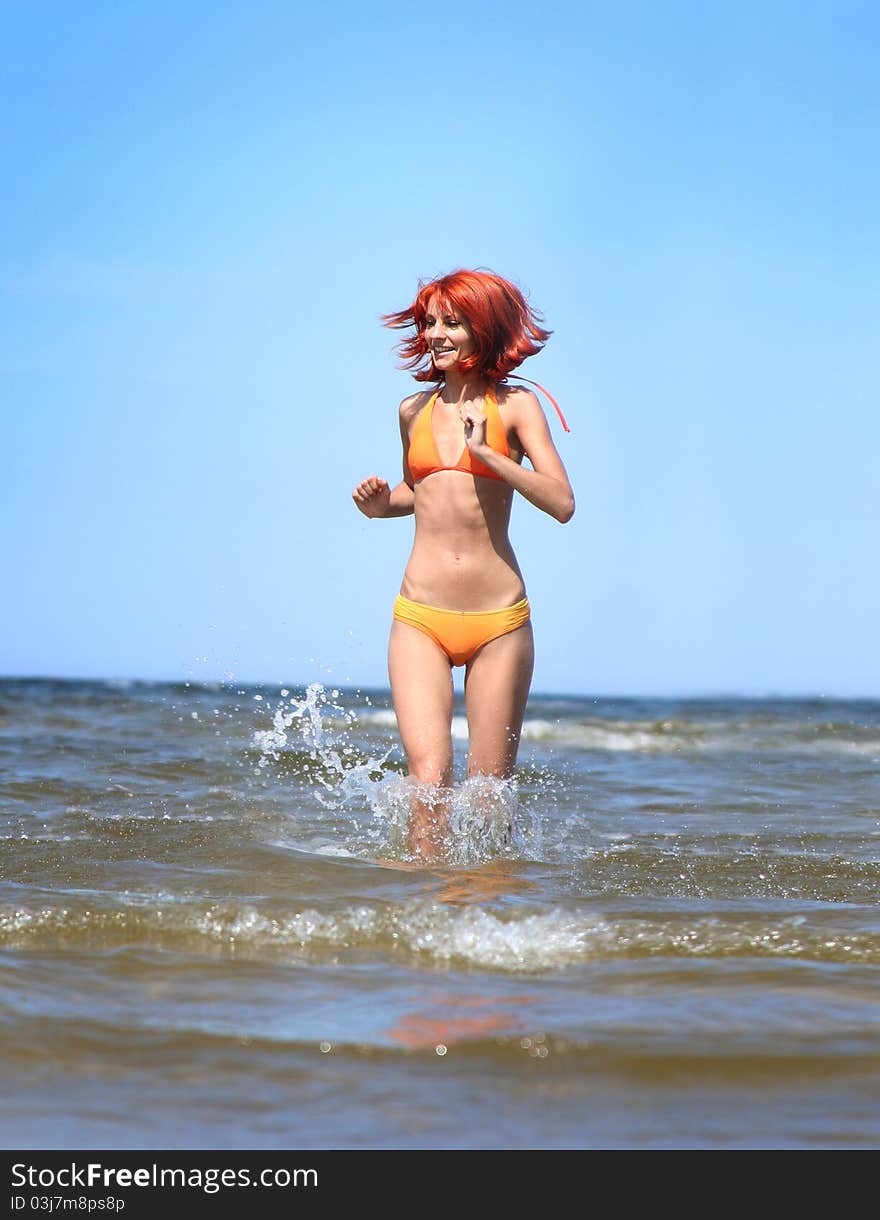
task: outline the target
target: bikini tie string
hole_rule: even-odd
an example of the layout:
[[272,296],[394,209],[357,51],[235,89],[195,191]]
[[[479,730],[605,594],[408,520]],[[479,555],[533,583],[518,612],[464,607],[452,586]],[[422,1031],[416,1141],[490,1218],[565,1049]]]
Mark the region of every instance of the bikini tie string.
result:
[[511,373],[506,376],[523,381],[538,388],[552,404],[558,415],[564,430],[570,433],[571,430],[567,423],[563,414],[556,400],[544,386],[537,382],[516,374]]

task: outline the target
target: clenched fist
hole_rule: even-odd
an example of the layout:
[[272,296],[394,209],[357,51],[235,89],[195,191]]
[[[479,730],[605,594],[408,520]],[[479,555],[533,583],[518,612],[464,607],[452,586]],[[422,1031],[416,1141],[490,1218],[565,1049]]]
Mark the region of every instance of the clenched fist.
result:
[[370,518],[378,518],[388,515],[390,504],[390,488],[388,482],[376,476],[369,476],[358,484],[351,495],[359,510],[366,516]]

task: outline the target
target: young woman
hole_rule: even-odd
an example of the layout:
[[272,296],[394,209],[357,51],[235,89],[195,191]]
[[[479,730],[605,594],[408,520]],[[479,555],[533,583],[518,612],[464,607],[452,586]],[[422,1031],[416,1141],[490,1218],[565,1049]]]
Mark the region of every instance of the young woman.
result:
[[535,655],[524,581],[507,534],[514,491],[562,523],[574,515],[574,495],[537,398],[528,390],[506,384],[505,378],[527,357],[539,351],[549,336],[515,285],[486,271],[461,270],[422,284],[412,305],[383,319],[388,326],[414,329],[399,349],[417,381],[435,383],[436,388],[404,398],[399,410],[404,479],[393,488],[375,474],[359,482],[352,495],[357,508],[370,519],[415,514],[415,542],[394,607],[389,649],[389,671],[394,705],[410,775],[420,784],[413,798],[407,845],[414,856],[431,861],[442,855],[447,821],[437,791],[452,786],[452,666],[465,665],[465,699],[469,733],[468,774],[509,778],[514,770]]

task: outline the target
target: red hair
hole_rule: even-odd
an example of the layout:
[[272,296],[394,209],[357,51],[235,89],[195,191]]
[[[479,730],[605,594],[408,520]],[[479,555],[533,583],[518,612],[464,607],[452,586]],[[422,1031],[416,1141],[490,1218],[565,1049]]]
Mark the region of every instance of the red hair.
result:
[[461,269],[429,281],[420,281],[416,298],[407,309],[381,316],[384,325],[397,329],[415,326],[415,333],[400,342],[398,350],[403,358],[401,367],[413,369],[416,381],[443,381],[443,373],[437,370],[431,358],[429,345],[425,338],[426,320],[431,300],[437,296],[442,307],[463,317],[470,327],[475,345],[475,351],[460,362],[462,372],[476,371],[491,382],[499,382],[526,358],[539,352],[552,332],[538,325],[544,318],[529,306],[522,293],[513,283],[487,271]]

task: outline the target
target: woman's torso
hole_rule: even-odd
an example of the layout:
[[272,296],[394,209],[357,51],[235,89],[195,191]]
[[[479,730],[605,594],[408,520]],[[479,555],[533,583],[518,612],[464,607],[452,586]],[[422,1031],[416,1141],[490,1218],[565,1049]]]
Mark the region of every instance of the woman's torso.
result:
[[[522,575],[508,537],[513,490],[505,481],[455,469],[436,469],[415,482],[415,538],[400,590],[403,596],[425,604],[464,611],[491,610],[514,604],[526,595]],[[415,396],[407,420],[408,442],[416,438],[420,461],[433,454],[426,467],[469,465],[462,423],[456,406],[444,403],[432,393]],[[493,416],[499,422],[486,428],[490,446],[519,463],[523,457],[515,434],[504,423],[505,386],[494,393],[490,391],[482,404],[490,422]]]

